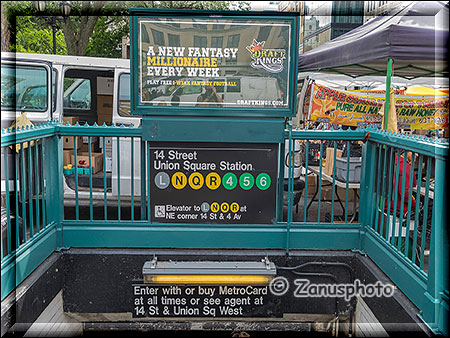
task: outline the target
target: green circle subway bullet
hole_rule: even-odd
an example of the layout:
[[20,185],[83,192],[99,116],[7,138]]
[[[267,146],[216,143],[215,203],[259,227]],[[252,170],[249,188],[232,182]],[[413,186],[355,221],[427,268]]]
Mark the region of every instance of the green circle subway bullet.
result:
[[271,179],[269,175],[266,173],[262,173],[258,175],[256,179],[256,183],[257,187],[261,190],[266,190],[270,187],[271,183]]
[[249,173],[245,173],[240,176],[239,181],[240,187],[244,190],[250,190],[254,185],[255,181],[253,176]]
[[230,190],[234,189],[237,185],[238,181],[237,176],[233,173],[228,173],[224,175],[222,179],[222,185],[223,185],[225,189]]

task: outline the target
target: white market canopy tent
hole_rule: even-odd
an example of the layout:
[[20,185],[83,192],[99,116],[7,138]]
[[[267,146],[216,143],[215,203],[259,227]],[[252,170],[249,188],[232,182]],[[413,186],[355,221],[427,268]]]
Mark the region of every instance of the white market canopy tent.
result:
[[413,2],[384,16],[380,16],[370,20],[365,24],[345,34],[299,56],[299,72],[324,72],[338,74],[344,74],[352,77],[386,75],[388,60],[393,59],[395,76],[411,79],[423,77],[448,77],[448,39],[449,35],[448,26],[448,4],[436,1],[430,2]]

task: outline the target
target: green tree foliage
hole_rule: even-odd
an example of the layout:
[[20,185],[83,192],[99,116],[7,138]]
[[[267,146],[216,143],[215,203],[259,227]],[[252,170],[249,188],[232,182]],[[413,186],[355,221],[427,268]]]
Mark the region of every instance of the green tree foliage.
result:
[[[121,49],[122,37],[128,35],[129,30],[128,9],[132,7],[213,10],[226,10],[230,9],[245,10],[250,10],[249,2],[243,1],[72,1],[72,8],[70,16],[63,21],[61,15],[59,5],[60,1],[47,1],[45,16],[57,15],[61,19],[59,23],[60,28],[57,32],[57,54],[84,55],[103,57],[121,57]],[[52,53],[53,47],[51,26],[45,19],[39,16],[31,1],[6,1],[7,15],[10,24],[12,36],[11,50],[21,52]]]
[[[49,1],[47,6],[46,15],[38,15],[37,11],[33,6],[32,1],[5,1],[2,3],[6,11],[7,20],[9,24],[8,27],[4,27],[2,22],[2,31],[9,30],[11,35],[10,46],[10,51],[50,54],[53,54],[53,36],[51,22],[51,14],[55,12],[57,8],[55,2]],[[56,40],[57,44],[56,49],[57,54],[67,54],[66,42],[62,31],[59,28],[56,32]]]
[[230,6],[231,1],[146,1],[146,7],[153,8],[160,8],[183,9],[190,9],[211,10],[228,10]]
[[[41,18],[42,22],[37,21],[35,17],[26,16],[17,17],[17,26],[22,28],[15,33],[15,43],[10,46],[11,51],[20,52],[51,54],[53,53],[53,39],[52,30],[49,24],[48,24]],[[56,38],[57,46],[56,50],[57,54],[67,54],[67,51],[64,36],[62,31],[58,30],[56,33]]]
[[86,51],[86,55],[91,56],[117,58],[121,58],[121,47],[122,37],[127,36],[129,31],[128,17],[115,16],[113,17],[101,16],[99,19],[89,40]]

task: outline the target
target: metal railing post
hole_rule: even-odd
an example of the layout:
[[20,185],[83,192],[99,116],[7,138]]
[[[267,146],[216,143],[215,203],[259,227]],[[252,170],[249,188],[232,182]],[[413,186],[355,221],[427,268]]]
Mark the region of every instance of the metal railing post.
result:
[[[141,211],[141,220],[143,220],[147,219],[146,212],[146,153],[147,143],[141,139],[141,143],[140,150],[141,153],[140,158],[141,171],[140,172],[140,178],[141,188],[140,186],[141,201],[140,205]],[[150,219],[150,216],[148,216],[148,219]]]
[[57,238],[56,248],[60,248],[63,247],[63,236],[62,221],[64,212],[63,171],[63,163],[62,159],[63,149],[62,139],[58,136],[43,139],[44,145],[44,177],[45,181],[44,188],[46,192],[46,213],[48,222],[56,222]]
[[374,143],[368,141],[363,144],[362,151],[361,178],[360,184],[359,221],[361,225],[360,234],[359,250],[364,251],[364,239],[366,227],[372,226],[373,214],[375,212],[373,196],[375,176],[376,147]]
[[389,118],[388,120],[390,101],[390,95],[391,79],[393,72],[393,59],[389,59],[388,62],[387,66],[386,83],[385,104],[384,109],[384,129],[387,130],[388,128],[388,124]]
[[[434,329],[438,329],[442,332],[446,323],[440,322],[440,318],[443,322],[447,320],[441,313],[443,311],[442,296],[444,289],[448,291],[449,275],[448,261],[449,253],[448,233],[446,207],[447,198],[446,193],[447,184],[446,169],[446,162],[444,159],[436,158],[435,167],[435,178],[434,195],[440,197],[433,200],[433,207],[431,227],[430,251],[428,271],[428,281],[426,295],[430,300],[434,306],[434,311],[424,311],[423,316],[427,323],[434,323]],[[422,230],[425,231],[425,224]]]
[[[286,254],[289,255],[290,243],[290,230],[292,221],[293,203],[293,174],[294,158],[292,155],[295,151],[295,145],[293,148],[292,140],[293,142],[292,135],[292,120],[289,120],[288,125],[289,126],[288,130],[289,134],[288,141],[288,174],[289,172],[288,181],[288,205],[287,214],[286,237],[286,245],[285,243]],[[280,169],[284,171],[284,168]]]

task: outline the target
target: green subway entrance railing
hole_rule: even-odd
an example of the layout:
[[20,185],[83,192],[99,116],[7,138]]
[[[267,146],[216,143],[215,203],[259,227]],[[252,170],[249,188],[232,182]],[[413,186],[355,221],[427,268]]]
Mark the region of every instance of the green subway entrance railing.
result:
[[16,130],[2,130],[1,138],[2,182],[2,227],[1,250],[1,269],[2,299],[19,284],[56,249],[61,241],[61,223],[62,209],[61,198],[62,190],[58,182],[61,178],[61,173],[55,165],[59,160],[58,144],[56,134],[57,125],[53,123],[48,123],[31,128],[27,127]]
[[362,248],[368,255],[411,300],[421,311],[422,318],[436,332],[448,332],[447,320],[448,312],[448,240],[446,204],[447,179],[445,173],[447,164],[448,144],[423,137],[413,136],[377,131],[370,134],[365,149],[365,180],[361,195],[366,206],[364,214],[360,217],[364,233]]
[[[446,204],[447,179],[445,175],[448,144],[428,139],[374,130],[285,130],[278,144],[278,175],[276,179],[276,217],[271,224],[247,224],[161,223],[151,219],[150,192],[152,168],[149,153],[154,141],[143,140],[141,127],[71,126],[48,122],[31,128],[2,131],[2,216],[6,221],[2,229],[2,300],[53,252],[64,247],[217,248],[285,249],[287,253],[295,249],[352,250],[367,254],[420,310],[423,321],[436,332],[447,332],[448,296],[448,242]],[[74,163],[85,158],[84,166],[71,170],[64,169],[63,159],[66,142],[72,143]],[[353,171],[354,159],[360,156],[360,168]],[[285,177],[283,168],[286,163],[289,176]],[[359,181],[355,176],[360,170]],[[100,160],[103,165],[95,167]]]

